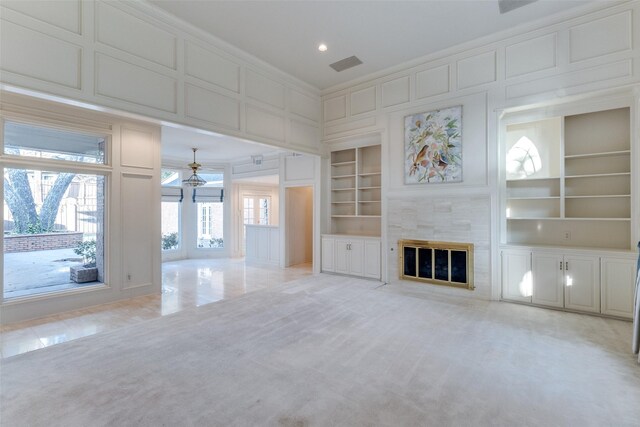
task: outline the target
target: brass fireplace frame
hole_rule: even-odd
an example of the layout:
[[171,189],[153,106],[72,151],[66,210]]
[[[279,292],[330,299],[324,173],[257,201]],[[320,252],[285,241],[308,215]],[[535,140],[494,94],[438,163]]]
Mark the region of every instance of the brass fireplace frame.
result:
[[[474,290],[474,245],[470,243],[465,243],[445,242],[421,240],[410,240],[402,239],[398,241],[398,248],[399,254],[398,259],[399,275],[401,280],[409,280],[445,286]],[[416,276],[411,276],[405,275],[404,265],[405,247],[416,249],[416,254],[419,253],[418,249],[448,250],[448,281],[441,280],[434,277],[430,278],[419,277],[419,256],[416,255]],[[458,251],[464,251],[466,254],[466,282],[451,282],[451,250]],[[435,256],[432,255],[432,276],[435,276]]]

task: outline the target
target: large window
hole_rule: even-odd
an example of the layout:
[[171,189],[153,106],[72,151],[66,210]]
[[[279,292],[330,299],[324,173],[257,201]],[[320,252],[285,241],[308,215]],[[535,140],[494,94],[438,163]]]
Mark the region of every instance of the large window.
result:
[[161,246],[163,251],[166,251],[179,249],[181,241],[181,203],[183,200],[183,191],[181,187],[181,176],[180,171],[169,169],[162,169],[161,174],[162,195],[161,216]]
[[[9,299],[65,290],[99,283],[104,280],[105,210],[106,176],[97,168],[92,172],[91,164],[105,164],[107,136],[97,135],[5,121],[3,129],[4,139],[4,160],[15,164],[3,167],[4,283],[4,298]],[[15,159],[29,159],[29,167],[19,167]]]
[[180,203],[175,201],[163,201],[161,208],[162,248],[163,251],[179,249],[180,244]]
[[196,206],[197,210],[197,248],[224,248],[223,239],[223,202],[197,202]]
[[192,198],[196,205],[196,218],[197,238],[196,247],[202,249],[217,249],[224,248],[224,172],[220,170],[199,171],[199,175],[208,182],[203,187],[199,187],[193,191]]
[[11,155],[85,163],[92,163],[105,164],[105,144],[106,138],[103,136],[48,128],[27,124],[11,122],[6,122],[4,126],[4,153]]

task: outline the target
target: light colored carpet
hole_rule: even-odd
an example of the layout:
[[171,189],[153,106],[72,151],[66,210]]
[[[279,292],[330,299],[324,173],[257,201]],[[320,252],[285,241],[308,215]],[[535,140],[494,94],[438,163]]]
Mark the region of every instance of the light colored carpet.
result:
[[1,366],[1,425],[6,426],[249,426],[253,425],[316,426],[521,425],[638,426],[640,422],[640,369],[630,351],[631,323],[502,303],[432,296],[422,297],[411,296],[411,287],[380,286],[375,282],[324,275],[319,275],[116,330],[6,359]]

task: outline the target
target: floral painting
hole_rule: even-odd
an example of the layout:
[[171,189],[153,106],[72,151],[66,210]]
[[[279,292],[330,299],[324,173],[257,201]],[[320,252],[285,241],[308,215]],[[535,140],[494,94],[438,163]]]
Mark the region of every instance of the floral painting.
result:
[[424,183],[462,182],[462,142],[461,138],[462,126],[462,105],[409,116],[405,117],[405,184]]

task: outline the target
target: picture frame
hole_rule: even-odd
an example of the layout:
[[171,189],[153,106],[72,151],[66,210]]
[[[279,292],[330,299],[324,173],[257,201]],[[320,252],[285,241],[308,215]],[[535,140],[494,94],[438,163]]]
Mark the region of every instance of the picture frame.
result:
[[404,116],[404,184],[458,183],[462,181],[462,105]]

